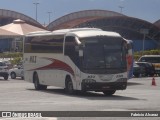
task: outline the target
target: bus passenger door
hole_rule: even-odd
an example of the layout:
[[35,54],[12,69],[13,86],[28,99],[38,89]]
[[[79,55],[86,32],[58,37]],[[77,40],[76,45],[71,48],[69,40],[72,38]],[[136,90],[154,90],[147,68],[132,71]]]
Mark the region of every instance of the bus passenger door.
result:
[[[78,81],[77,83],[77,81],[80,75],[79,64],[80,64],[78,51],[77,52],[77,47],[76,47],[77,45],[75,41],[75,37],[71,36],[67,36],[65,39],[65,43],[64,50],[65,59],[63,60],[67,61],[69,66],[73,68],[74,72],[74,81],[72,82],[76,82],[73,84],[76,86],[73,86],[77,88]],[[69,60],[66,60],[66,58],[69,58]]]

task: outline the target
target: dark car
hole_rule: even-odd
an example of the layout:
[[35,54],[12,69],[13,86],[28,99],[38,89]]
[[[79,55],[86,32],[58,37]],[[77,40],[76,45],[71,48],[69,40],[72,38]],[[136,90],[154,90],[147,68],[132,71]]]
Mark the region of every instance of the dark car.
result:
[[160,77],[160,55],[145,55],[141,57],[140,58],[138,61],[139,62],[148,62],[153,64],[154,65],[156,74],[158,74]]
[[9,77],[8,71],[8,67],[5,62],[1,61],[0,62],[0,76],[4,77],[5,80],[8,80],[8,75]]
[[142,68],[136,63],[134,63],[133,68],[133,74],[135,77],[139,77],[142,73]]
[[155,69],[152,63],[146,62],[137,62],[135,63],[141,67],[141,72],[142,76],[154,76],[155,72]]

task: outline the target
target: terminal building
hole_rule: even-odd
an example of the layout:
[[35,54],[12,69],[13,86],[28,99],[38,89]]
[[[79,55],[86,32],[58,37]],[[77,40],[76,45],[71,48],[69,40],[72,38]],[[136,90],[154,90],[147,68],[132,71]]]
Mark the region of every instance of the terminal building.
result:
[[[107,31],[112,31],[117,32],[125,38],[133,41],[134,49],[134,51],[141,51],[143,47],[142,48],[144,41],[144,48],[145,50],[154,49],[160,48],[160,20],[156,21],[155,23],[151,23],[144,20],[127,16],[116,12],[104,10],[85,10],[83,11],[75,12],[61,17],[55,20],[49,24],[46,28],[47,29],[51,31],[60,29],[77,28],[83,27],[100,28]],[[6,10],[0,10],[0,26],[10,23],[14,20],[17,19],[21,19],[25,21],[30,24],[34,25],[38,27],[43,27],[42,25],[32,18],[29,17],[23,14],[12,11]],[[1,40],[0,42],[0,48],[1,46]]]

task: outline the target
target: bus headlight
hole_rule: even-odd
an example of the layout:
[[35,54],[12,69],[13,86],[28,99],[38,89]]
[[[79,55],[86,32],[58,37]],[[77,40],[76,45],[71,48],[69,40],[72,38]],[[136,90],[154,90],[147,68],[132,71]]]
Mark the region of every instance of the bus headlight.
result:
[[82,83],[96,83],[96,80],[90,79],[84,79],[83,78]]

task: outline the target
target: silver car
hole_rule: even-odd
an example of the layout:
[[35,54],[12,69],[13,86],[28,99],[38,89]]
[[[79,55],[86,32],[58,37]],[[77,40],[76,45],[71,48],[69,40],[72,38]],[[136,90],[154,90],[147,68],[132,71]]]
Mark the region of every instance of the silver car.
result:
[[22,77],[20,78],[24,79],[24,73],[23,66],[14,66],[13,68],[9,70],[9,73],[11,77],[11,79],[16,79],[16,77]]

